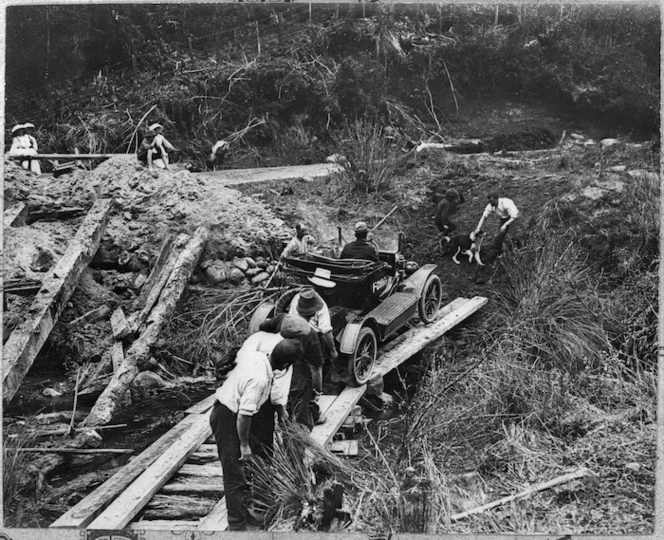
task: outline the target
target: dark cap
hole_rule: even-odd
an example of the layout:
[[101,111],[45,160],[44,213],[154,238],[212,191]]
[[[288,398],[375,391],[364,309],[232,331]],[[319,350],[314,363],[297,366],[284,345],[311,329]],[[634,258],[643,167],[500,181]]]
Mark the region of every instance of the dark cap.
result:
[[311,328],[308,322],[298,315],[286,315],[283,320],[281,326],[280,333],[284,338],[291,339],[298,339],[308,334]]
[[297,306],[297,310],[300,315],[304,317],[309,317],[313,315],[323,307],[323,300],[312,288],[308,288],[301,291]]

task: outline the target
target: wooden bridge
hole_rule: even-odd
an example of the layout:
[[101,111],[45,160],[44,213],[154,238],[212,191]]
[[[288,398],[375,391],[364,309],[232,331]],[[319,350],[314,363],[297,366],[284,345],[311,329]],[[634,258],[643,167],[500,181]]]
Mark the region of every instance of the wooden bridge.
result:
[[[213,395],[186,410],[185,418],[119,471],[53,523],[52,528],[81,528],[99,530],[135,529],[142,530],[178,530],[221,531],[227,528],[225,500],[223,496],[222,470],[209,424],[209,415],[214,399]],[[458,298],[442,308],[434,322],[427,327],[419,323],[382,347],[373,375],[385,375],[474,313],[488,302],[483,296],[469,299]],[[322,445],[328,445],[368,388],[364,385],[359,387],[347,387],[338,395],[323,395],[318,398],[321,411],[327,418],[325,423],[314,427],[310,438]]]

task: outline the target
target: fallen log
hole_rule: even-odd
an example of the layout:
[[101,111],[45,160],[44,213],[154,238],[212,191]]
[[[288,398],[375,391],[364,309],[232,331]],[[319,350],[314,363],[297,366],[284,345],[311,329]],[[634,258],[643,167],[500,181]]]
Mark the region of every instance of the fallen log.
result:
[[152,288],[166,261],[170,252],[171,247],[173,243],[173,238],[170,234],[162,243],[158,257],[147,279],[143,285],[139,294],[132,304],[133,310],[141,309],[144,307],[148,294]]
[[140,306],[141,311],[133,313],[129,318],[128,322],[131,330],[134,333],[138,332],[150,314],[152,309],[159,298],[163,289],[175,267],[181,252],[182,247],[187,243],[187,236],[183,234],[177,237],[174,242],[169,243],[168,248],[163,257],[162,263],[159,267],[155,266],[153,272],[148,279],[153,278],[153,283],[146,289],[148,283],[144,284],[144,288],[147,292]]
[[124,156],[127,154],[38,154],[34,155],[6,155],[8,158],[17,160],[34,159],[42,159],[46,160],[61,159],[108,159],[115,156]]
[[216,504],[216,497],[208,498],[185,496],[180,494],[174,495],[165,495],[157,494],[153,498],[146,506],[142,516],[146,519],[175,519],[200,518],[210,513]]
[[88,322],[93,322],[107,316],[110,311],[110,307],[103,305],[99,307],[89,311],[77,318],[73,320],[67,324],[67,328],[72,329],[78,326],[80,326]]
[[86,209],[80,207],[60,208],[31,208],[29,214],[26,218],[26,223],[28,225],[40,220],[47,220],[51,221],[56,220],[66,220],[78,217],[83,215],[86,213]]
[[450,516],[450,520],[454,522],[475,514],[481,513],[506,503],[519,499],[525,498],[537,492],[542,491],[573,480],[587,476],[595,476],[595,473],[585,468],[580,468],[575,471],[555,478],[551,480],[532,486],[517,494],[505,497],[487,504],[472,509],[467,511]]
[[6,294],[13,294],[23,296],[30,296],[36,294],[42,286],[42,281],[31,279],[11,279],[3,282],[3,292]]
[[11,227],[17,227],[25,225],[29,214],[29,207],[24,203],[20,203],[4,210],[3,223],[4,229],[7,229]]
[[94,204],[62,257],[42,282],[42,286],[29,309],[30,316],[15,328],[3,348],[3,401],[6,405],[11,401],[41,348],[45,342],[76,287],[80,277],[98,248],[100,240],[108,222],[114,199],[100,199]]
[[151,312],[146,322],[146,329],[126,352],[124,360],[82,424],[84,426],[108,424],[112,419],[120,402],[129,386],[138,373],[140,362],[149,357],[151,347],[157,340],[162,329],[167,323],[172,314],[201,255],[209,233],[206,228],[200,227],[194,234],[180,254],[172,271],[165,285],[157,304]]
[[29,448],[16,448],[15,451],[22,452],[54,453],[84,454],[130,454],[135,451],[131,449],[90,449],[68,448],[47,448],[31,447]]

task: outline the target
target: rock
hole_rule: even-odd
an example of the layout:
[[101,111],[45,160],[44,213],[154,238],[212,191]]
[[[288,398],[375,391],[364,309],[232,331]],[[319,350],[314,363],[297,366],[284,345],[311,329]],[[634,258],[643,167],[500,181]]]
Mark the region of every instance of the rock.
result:
[[583,140],[584,138],[584,136],[576,133],[573,133],[569,136],[574,139],[578,141]]
[[626,170],[626,166],[624,165],[617,165],[609,168],[610,171],[615,172],[625,172]]
[[91,429],[84,429],[78,433],[76,437],[77,441],[77,446],[81,448],[98,448],[102,442],[102,438],[95,430]]
[[625,464],[624,468],[631,471],[636,472],[637,472],[641,469],[641,465],[638,463],[634,462],[630,462],[630,463]]
[[255,268],[249,268],[246,273],[246,276],[251,277],[252,277],[256,276],[262,272],[263,272],[263,269],[258,267],[253,267]]
[[595,141],[592,139],[588,139],[582,144],[586,147],[592,146],[595,145]]
[[127,221],[131,221],[133,218],[131,213],[129,212],[125,212],[124,211],[123,216]]
[[206,277],[209,283],[213,284],[217,284],[227,280],[227,273],[225,268],[223,264],[213,264],[206,269],[205,272]]
[[394,399],[391,395],[384,392],[382,392],[377,396],[380,401],[381,401],[384,408],[388,408],[392,406]]
[[240,270],[244,273],[248,270],[249,266],[249,264],[246,259],[247,258],[237,258],[237,257],[233,259],[232,264],[234,267]]
[[342,155],[336,153],[326,157],[325,160],[326,163],[341,163],[345,161],[346,161],[346,157]]
[[52,388],[47,387],[42,390],[41,393],[43,396],[52,398],[62,396],[62,393]]
[[616,139],[612,138],[605,138],[600,141],[601,146],[604,147],[608,147],[619,143],[620,142]]
[[238,268],[233,268],[230,273],[228,278],[232,281],[237,282],[241,281],[245,276],[243,272]]
[[258,268],[265,269],[267,268],[269,264],[267,260],[266,259],[262,257],[258,257],[256,260],[256,264]]
[[245,259],[248,264],[249,268],[255,268],[257,265],[256,261],[253,258],[249,257],[245,257]]
[[167,384],[160,375],[151,371],[147,370],[141,372],[136,376],[132,382],[133,386],[142,388],[143,389],[165,388]]
[[264,270],[270,274],[272,274],[273,273],[276,267],[275,265],[269,264]]
[[267,280],[270,276],[270,274],[266,272],[260,272],[258,275],[254,276],[251,280],[252,284],[258,284]]

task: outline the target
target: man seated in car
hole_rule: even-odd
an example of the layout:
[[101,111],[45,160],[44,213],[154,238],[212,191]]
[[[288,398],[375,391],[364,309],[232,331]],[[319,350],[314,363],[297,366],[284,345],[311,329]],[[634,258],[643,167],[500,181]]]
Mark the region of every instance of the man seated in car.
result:
[[375,262],[379,262],[378,252],[376,244],[367,240],[368,230],[368,225],[364,222],[357,222],[354,229],[356,240],[345,245],[340,255],[340,259],[358,259],[367,260]]

